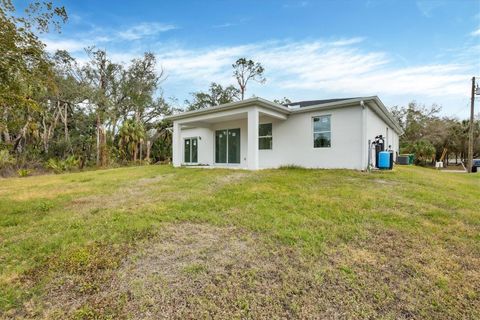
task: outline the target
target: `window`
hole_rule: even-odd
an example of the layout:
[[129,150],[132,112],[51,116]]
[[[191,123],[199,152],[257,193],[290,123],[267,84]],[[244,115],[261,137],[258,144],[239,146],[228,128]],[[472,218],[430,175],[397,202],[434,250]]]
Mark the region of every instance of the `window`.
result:
[[272,149],[272,123],[268,123],[264,124],[260,124],[259,127],[259,149],[261,150],[265,150]]
[[331,147],[331,115],[323,116],[313,117],[313,128],[314,148],[320,148]]

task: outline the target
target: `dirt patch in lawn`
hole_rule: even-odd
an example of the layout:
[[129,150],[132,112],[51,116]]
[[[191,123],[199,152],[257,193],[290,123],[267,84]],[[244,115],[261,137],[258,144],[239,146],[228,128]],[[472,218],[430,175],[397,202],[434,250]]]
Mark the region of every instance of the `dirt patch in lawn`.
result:
[[[116,190],[107,194],[99,194],[76,198],[65,208],[80,213],[90,212],[95,214],[98,210],[111,209],[120,209],[131,210],[146,206],[149,206],[163,200],[168,200],[185,201],[194,193],[199,191],[192,188],[191,192],[183,192],[175,189],[172,179],[176,179],[174,174],[165,174],[148,178],[144,178],[132,181],[125,185],[121,186]],[[212,180],[208,187],[200,191],[207,193],[212,193],[225,186],[232,183],[239,182],[250,175],[246,172],[235,172],[217,176],[212,176]]]
[[[77,212],[91,212],[92,210],[103,209],[121,208],[126,209],[138,208],[146,203],[150,203],[158,199],[157,198],[165,195],[158,192],[152,192],[156,189],[162,188],[162,185],[169,183],[169,180],[173,178],[173,174],[167,174],[163,175],[159,175],[154,177],[138,179],[120,187],[116,190],[107,194],[98,194],[81,197],[75,199],[65,208]],[[177,193],[178,198],[181,198],[181,193]]]
[[480,254],[462,247],[460,243],[444,243],[427,238],[420,234],[405,234],[396,230],[372,229],[367,238],[354,243],[343,244],[328,251],[329,262],[325,274],[331,288],[331,299],[341,302],[346,300],[338,295],[349,291],[350,305],[359,306],[355,313],[363,314],[362,318],[377,317],[392,319],[475,319],[480,318],[480,269]]
[[28,303],[30,316],[49,318],[79,318],[182,319],[206,318],[225,319],[237,318],[248,319],[290,318],[307,319],[331,318],[336,319],[378,318],[405,319],[446,319],[458,316],[466,319],[478,317],[478,258],[465,252],[453,253],[444,248],[433,255],[427,251],[437,248],[419,238],[411,238],[391,230],[374,230],[369,238],[328,248],[323,256],[307,257],[297,248],[274,243],[257,234],[234,227],[217,227],[203,224],[183,223],[169,225],[160,231],[158,236],[138,244],[121,260],[114,258],[122,255],[117,247],[107,251],[93,250],[93,258],[85,262],[86,269],[70,268],[68,264],[56,272],[45,288],[46,295],[39,301]]
[[80,274],[65,273],[54,277],[55,281],[49,285],[47,303],[42,307],[45,317],[116,317],[141,319],[164,318],[175,318],[179,319],[205,317],[223,318],[265,318],[275,315],[282,317],[292,317],[297,316],[308,317],[315,301],[307,302],[317,281],[304,259],[293,248],[269,246],[254,234],[232,227],[214,227],[209,225],[184,223],[169,226],[162,230],[159,237],[138,246],[133,254],[130,254],[116,270],[103,271],[99,278],[103,284],[91,290],[85,287],[84,277]]

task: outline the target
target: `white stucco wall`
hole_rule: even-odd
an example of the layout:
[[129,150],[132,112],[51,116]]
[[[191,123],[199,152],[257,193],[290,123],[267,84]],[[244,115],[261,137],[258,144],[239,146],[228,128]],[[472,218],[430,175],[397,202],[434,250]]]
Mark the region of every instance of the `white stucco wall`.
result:
[[[368,154],[366,150],[368,139],[373,140],[375,136],[382,134],[388,138],[387,145],[391,145],[394,151],[398,151],[398,134],[368,106],[365,110],[366,114],[362,114],[362,107],[358,105],[327,110],[314,111],[290,114],[285,121],[262,113],[262,107],[257,107],[260,114],[259,123],[272,123],[273,145],[272,150],[258,150],[258,168],[275,168],[285,165],[295,165],[310,168],[342,168],[362,170],[366,168]],[[240,128],[241,143],[240,152],[240,164],[227,165],[233,167],[248,168],[248,120],[245,112],[252,109],[245,109],[241,119],[202,124],[194,128],[182,128],[177,149],[180,160],[174,158],[174,163],[184,163],[184,138],[198,137],[198,164],[215,165],[215,130]],[[331,115],[331,148],[313,148],[313,116]],[[203,117],[202,121],[207,121]]]
[[213,153],[210,151],[214,149],[214,139],[209,128],[189,128],[181,130],[181,143],[180,147],[181,153],[180,152],[181,159],[181,163],[184,164],[184,138],[191,138],[195,137],[198,138],[198,164],[213,164]]
[[[338,168],[361,169],[361,152],[360,148],[361,138],[361,110],[359,106],[355,107],[341,108],[324,111],[314,111],[306,113],[292,114],[286,121],[278,120],[272,122],[273,140],[273,146],[272,150],[260,150],[260,168],[278,167],[284,165],[296,165],[311,168]],[[313,116],[331,115],[331,147],[327,148],[313,148]],[[261,119],[260,123],[265,123],[266,121]]]

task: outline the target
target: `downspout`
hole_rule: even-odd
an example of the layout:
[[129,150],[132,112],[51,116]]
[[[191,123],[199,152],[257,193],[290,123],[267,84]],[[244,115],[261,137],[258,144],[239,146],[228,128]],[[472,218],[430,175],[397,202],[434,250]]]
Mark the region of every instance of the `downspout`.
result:
[[367,152],[370,152],[369,147],[370,149],[370,147],[367,142],[367,107],[364,102],[363,100],[360,101],[360,105],[362,108],[362,112],[361,131],[362,129],[361,136],[361,155],[362,159],[361,160],[362,170],[366,171],[368,166],[367,161]]

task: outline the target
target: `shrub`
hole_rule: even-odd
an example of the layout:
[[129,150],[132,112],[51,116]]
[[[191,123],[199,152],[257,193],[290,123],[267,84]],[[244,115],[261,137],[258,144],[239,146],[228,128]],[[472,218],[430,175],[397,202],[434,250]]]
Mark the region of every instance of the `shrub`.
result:
[[79,161],[75,156],[71,156],[64,160],[61,160],[52,158],[48,160],[46,164],[47,168],[51,169],[56,173],[60,173],[73,170],[73,169],[78,168]]
[[29,176],[32,172],[31,170],[27,169],[20,169],[16,171],[18,172],[17,173],[19,177],[25,177]]
[[0,169],[3,168],[7,167],[14,164],[15,163],[15,159],[12,157],[8,151],[9,150],[0,150]]
[[290,164],[288,165],[283,165],[278,168],[281,170],[295,170],[306,169],[303,167],[298,165]]
[[419,140],[412,144],[408,145],[407,146],[403,151],[405,151],[409,153],[414,153],[417,164],[427,164],[427,161],[433,161],[436,151],[435,147],[432,144],[432,143],[427,140]]

